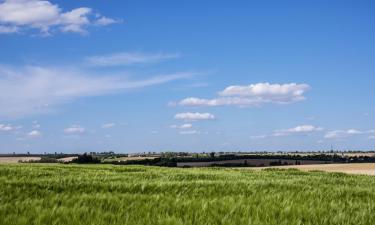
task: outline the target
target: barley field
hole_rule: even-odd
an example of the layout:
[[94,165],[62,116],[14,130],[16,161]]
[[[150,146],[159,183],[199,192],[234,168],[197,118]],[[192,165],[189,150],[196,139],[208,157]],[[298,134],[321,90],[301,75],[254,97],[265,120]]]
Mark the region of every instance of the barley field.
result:
[[351,224],[355,225],[368,224],[375,224],[375,176],[349,175],[340,173],[306,172],[295,170],[265,170],[257,171],[246,169],[208,168],[194,168],[188,169],[133,166],[92,165],[3,164],[0,167],[0,224],[13,225],[61,225],[70,224],[74,225],[89,224],[95,225],[152,224],[170,225],[181,224],[198,225],[213,224],[265,224],[269,225],[326,224]]

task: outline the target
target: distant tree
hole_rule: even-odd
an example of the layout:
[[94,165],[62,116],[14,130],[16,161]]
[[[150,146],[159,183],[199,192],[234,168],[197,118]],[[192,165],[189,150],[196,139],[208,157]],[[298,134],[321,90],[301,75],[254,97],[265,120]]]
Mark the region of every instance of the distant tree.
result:
[[211,152],[210,155],[211,158],[214,158],[215,156],[215,152]]
[[73,160],[72,159],[72,163],[87,164],[93,164],[100,163],[101,162],[99,158],[95,157],[91,156],[93,155],[89,155],[86,153],[82,154],[84,155],[77,156],[79,157]]

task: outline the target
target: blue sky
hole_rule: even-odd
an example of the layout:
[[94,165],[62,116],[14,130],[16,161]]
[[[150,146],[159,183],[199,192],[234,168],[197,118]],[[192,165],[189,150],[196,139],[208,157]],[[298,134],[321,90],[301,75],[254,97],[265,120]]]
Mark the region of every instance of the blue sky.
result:
[[23,152],[76,152],[112,150],[118,152],[183,151],[328,150],[333,146],[337,149],[375,150],[375,75],[375,3],[371,1],[240,1],[233,2],[201,1],[74,1],[0,0],[0,153]]

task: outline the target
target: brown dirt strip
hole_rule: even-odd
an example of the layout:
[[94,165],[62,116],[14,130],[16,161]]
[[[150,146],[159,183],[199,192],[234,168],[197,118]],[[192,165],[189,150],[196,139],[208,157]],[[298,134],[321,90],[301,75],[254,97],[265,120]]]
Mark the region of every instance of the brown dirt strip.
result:
[[373,175],[375,175],[375,163],[354,163],[352,164],[330,164],[308,165],[302,165],[284,166],[270,167],[256,168],[252,168],[259,170],[269,168],[289,169],[292,168],[298,169],[304,171],[316,171],[335,172],[339,172],[351,174]]

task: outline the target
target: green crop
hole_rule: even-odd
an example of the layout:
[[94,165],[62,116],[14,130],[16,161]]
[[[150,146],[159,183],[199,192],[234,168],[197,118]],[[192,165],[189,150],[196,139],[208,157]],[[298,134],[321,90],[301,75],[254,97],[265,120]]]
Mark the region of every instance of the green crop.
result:
[[166,225],[171,224],[203,225],[208,224],[233,224],[244,225],[248,224],[283,225],[311,224],[318,225],[351,224],[355,225],[368,224],[375,224],[375,177],[348,175],[338,173],[304,172],[293,170],[274,170],[256,171],[249,169],[201,168],[188,169],[133,166],[89,165],[65,165],[16,164],[12,165],[0,165],[0,225],[41,225],[88,224],[92,225],[127,224],[145,225],[154,224]]

